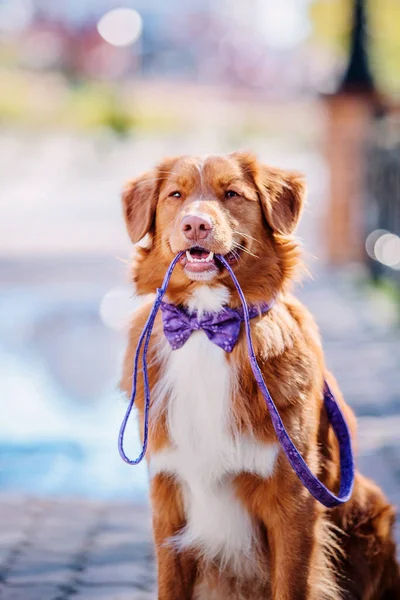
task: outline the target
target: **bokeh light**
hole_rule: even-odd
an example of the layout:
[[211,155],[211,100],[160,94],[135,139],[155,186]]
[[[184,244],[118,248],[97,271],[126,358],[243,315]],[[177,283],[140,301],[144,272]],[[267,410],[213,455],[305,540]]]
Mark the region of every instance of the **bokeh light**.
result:
[[366,251],[369,257],[388,267],[400,270],[400,237],[383,229],[378,229],[371,232],[367,237],[365,245]]
[[375,260],[376,260],[375,249],[375,245],[378,239],[382,236],[388,233],[387,230],[383,229],[378,229],[373,231],[368,235],[366,239],[365,246],[366,252],[369,257]]
[[137,302],[135,303],[132,298],[132,291],[130,287],[127,286],[114,288],[108,291],[101,300],[99,311],[100,317],[104,325],[112,329],[119,331],[124,329],[129,323],[133,311],[136,307]]
[[140,37],[142,30],[142,18],[136,10],[128,8],[117,8],[106,13],[99,21],[97,25],[98,32],[105,41],[114,46],[121,47],[128,46],[136,42]]
[[265,5],[265,16],[262,28],[267,42],[270,47],[282,51],[292,49],[305,40],[311,31],[311,26],[306,3],[300,3],[296,0],[279,0],[281,2]]
[[390,233],[385,233],[378,238],[375,244],[374,251],[377,260],[386,266],[391,267],[395,267],[400,264],[400,237],[394,234]]

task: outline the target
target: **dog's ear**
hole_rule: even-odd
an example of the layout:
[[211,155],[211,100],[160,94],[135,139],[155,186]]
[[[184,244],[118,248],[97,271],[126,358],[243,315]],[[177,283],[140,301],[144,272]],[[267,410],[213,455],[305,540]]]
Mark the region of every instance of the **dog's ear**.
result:
[[155,171],[151,171],[139,177],[128,182],[123,190],[122,197],[123,210],[127,228],[130,237],[133,243],[136,243],[144,237],[151,230],[154,219],[157,201],[157,175]]
[[298,223],[301,213],[304,201],[306,190],[305,177],[299,173],[269,167],[259,164],[255,180],[258,189],[263,212],[266,220],[274,232],[284,235],[291,234],[295,229]]
[[246,152],[236,152],[231,155],[239,161],[244,175],[250,178],[257,189],[265,219],[275,233],[286,235],[292,233],[296,227],[302,210],[306,191],[305,177],[299,173],[275,168],[260,164],[252,153]]
[[128,182],[125,187],[122,194],[122,202],[124,215],[129,235],[133,243],[140,241],[144,236],[152,231],[155,219],[156,208],[160,190],[163,182],[168,175],[170,175],[174,165],[178,159],[175,157],[170,157],[164,159],[156,168]]

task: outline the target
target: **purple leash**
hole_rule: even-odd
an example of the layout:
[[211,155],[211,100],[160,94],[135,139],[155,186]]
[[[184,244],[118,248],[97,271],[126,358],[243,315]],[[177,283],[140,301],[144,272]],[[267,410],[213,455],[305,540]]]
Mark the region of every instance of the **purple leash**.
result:
[[[148,379],[147,362],[147,352],[151,334],[154,324],[155,319],[168,286],[173,271],[178,261],[185,252],[180,252],[172,261],[167,271],[163,281],[161,287],[156,290],[156,297],[150,313],[139,339],[135,354],[131,397],[124,417],[120,429],[118,439],[118,447],[121,458],[130,465],[135,465],[141,462],[145,455],[148,441],[148,418],[150,403],[150,392]],[[139,356],[144,341],[144,345],[142,359],[142,364],[144,383],[145,404],[144,405],[144,430],[142,448],[138,457],[132,460],[127,456],[124,450],[124,437],[127,424],[135,401],[136,393]]]
[[[338,495],[333,494],[311,471],[295,446],[286,430],[266,385],[255,356],[251,335],[249,309],[239,283],[233,271],[227,261],[220,255],[215,256],[222,263],[229,273],[236,288],[242,304],[249,358],[254,377],[266,403],[276,435],[283,450],[297,476],[313,497],[325,506],[331,508],[344,503],[350,498],[354,483],[354,462],[350,434],[344,417],[326,381],[324,385],[324,401],[329,421],[338,440],[339,445],[341,476],[340,489]],[[143,458],[147,449],[148,435],[148,420],[150,401],[150,393],[147,368],[147,351],[155,319],[160,307],[173,271],[183,252],[180,252],[171,263],[164,278],[161,288],[157,289],[156,298],[138,343],[135,356],[131,398],[120,429],[118,444],[120,454],[123,460],[129,464],[138,464]],[[144,342],[142,361],[145,400],[144,417],[144,431],[142,448],[138,457],[134,460],[129,459],[125,453],[123,446],[124,436],[127,423],[135,401],[138,369],[139,355]]]

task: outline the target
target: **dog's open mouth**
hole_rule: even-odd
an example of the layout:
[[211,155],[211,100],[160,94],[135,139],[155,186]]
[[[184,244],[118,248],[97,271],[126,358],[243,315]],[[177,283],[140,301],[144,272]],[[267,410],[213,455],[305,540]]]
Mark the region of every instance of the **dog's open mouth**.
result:
[[[180,264],[184,267],[186,271],[197,273],[211,271],[222,270],[223,266],[217,259],[214,252],[208,250],[197,246],[189,249],[184,253],[180,259]],[[228,252],[224,257],[230,265],[231,264],[237,261],[240,256],[239,251],[235,251]]]

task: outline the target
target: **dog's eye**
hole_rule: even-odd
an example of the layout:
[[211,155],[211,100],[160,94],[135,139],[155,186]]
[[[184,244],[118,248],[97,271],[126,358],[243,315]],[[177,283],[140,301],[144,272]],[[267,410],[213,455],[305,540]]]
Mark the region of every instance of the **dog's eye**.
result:
[[229,190],[225,192],[225,197],[228,198],[232,198],[238,196],[239,196],[239,194],[233,190]]
[[169,197],[181,198],[181,193],[179,191],[175,191],[171,193],[170,192]]

